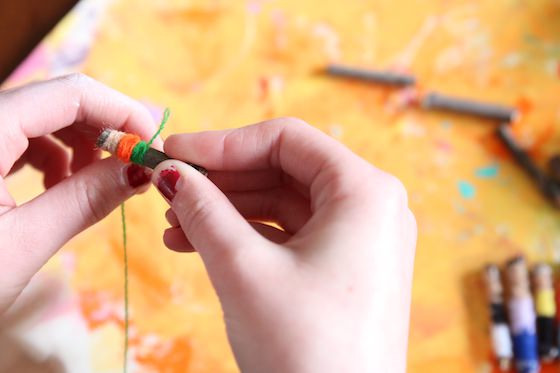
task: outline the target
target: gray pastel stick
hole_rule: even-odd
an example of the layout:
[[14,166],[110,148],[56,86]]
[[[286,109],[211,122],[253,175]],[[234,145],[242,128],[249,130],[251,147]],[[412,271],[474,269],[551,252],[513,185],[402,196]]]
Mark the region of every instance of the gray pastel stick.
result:
[[415,78],[412,76],[389,71],[362,69],[348,66],[338,65],[329,65],[326,69],[327,74],[334,76],[366,81],[389,85],[402,86],[415,85]]
[[496,104],[485,103],[468,99],[447,96],[436,93],[428,93],[424,98],[422,102],[422,107],[429,109],[438,109],[476,116],[496,120],[505,123],[509,123],[515,120],[518,115],[516,109]]

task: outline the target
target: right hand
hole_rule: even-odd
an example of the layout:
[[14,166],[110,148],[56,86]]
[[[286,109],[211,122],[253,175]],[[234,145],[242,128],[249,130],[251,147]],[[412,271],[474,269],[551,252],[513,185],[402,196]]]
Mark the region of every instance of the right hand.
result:
[[[405,372],[413,264],[416,241],[416,222],[407,205],[406,192],[400,181],[372,166],[339,143],[299,120],[278,119],[239,129],[176,135],[168,138],[163,147],[170,157],[199,164],[211,170],[209,180],[184,163],[173,160],[164,162],[155,169],[152,180],[172,206],[166,217],[173,227],[164,233],[165,244],[174,251],[199,251],[222,305],[229,339],[240,369],[247,372]],[[274,222],[280,229],[262,222]]]

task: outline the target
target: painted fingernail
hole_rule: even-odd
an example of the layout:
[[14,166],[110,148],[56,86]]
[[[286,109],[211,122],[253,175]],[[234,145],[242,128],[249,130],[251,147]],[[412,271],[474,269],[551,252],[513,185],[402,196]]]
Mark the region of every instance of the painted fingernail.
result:
[[171,202],[175,196],[176,192],[176,185],[180,177],[179,172],[175,168],[171,167],[163,170],[159,173],[156,185],[158,189],[163,196]]
[[128,182],[131,187],[136,188],[149,182],[151,178],[151,173],[145,168],[135,164],[132,164],[127,167],[126,173]]

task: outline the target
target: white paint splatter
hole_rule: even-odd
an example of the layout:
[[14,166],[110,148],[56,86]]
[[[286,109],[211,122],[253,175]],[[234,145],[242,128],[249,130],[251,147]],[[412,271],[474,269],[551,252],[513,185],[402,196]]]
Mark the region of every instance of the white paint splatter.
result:
[[327,56],[331,61],[335,61],[339,60],[341,55],[340,46],[340,41],[339,36],[336,32],[332,27],[325,23],[320,23],[314,26],[313,32],[314,36],[322,40],[324,44],[324,51]]
[[439,17],[435,16],[428,16],[425,20],[421,27],[415,34],[406,47],[395,57],[392,60],[391,66],[398,69],[408,70],[412,64],[417,54],[440,23]]

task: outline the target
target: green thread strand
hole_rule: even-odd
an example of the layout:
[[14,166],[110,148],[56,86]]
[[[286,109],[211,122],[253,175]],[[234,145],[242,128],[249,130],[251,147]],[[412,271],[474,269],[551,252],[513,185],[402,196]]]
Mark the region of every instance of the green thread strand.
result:
[[130,158],[131,162],[142,165],[144,164],[144,157],[153,142],[157,137],[163,130],[170,116],[170,111],[168,107],[164,111],[162,119],[159,127],[156,132],[148,142],[140,141],[133,149]]
[[124,351],[123,372],[126,373],[127,371],[127,362],[129,338],[129,308],[128,285],[128,266],[127,243],[127,230],[126,223],[125,206],[124,201],[121,205],[121,212],[123,248],[124,274],[124,341]]
[[153,136],[148,142],[147,145],[150,146],[157,137],[163,130],[169,118],[170,114],[170,109],[168,108],[167,107],[164,111],[163,115],[159,128]]
[[[128,274],[128,261],[127,238],[127,232],[125,208],[125,204],[124,201],[121,205],[122,236],[123,244],[124,278],[124,349],[123,372],[127,373],[127,372],[129,337],[129,294],[128,287],[129,283]],[[170,114],[170,110],[166,108],[163,114],[162,120],[158,129],[151,139],[147,143],[143,141],[139,142],[134,148],[130,158],[132,162],[143,165],[144,156],[152,143],[163,130]]]

